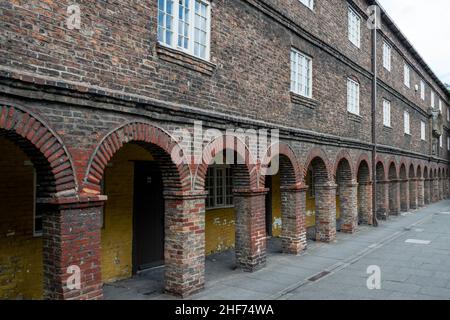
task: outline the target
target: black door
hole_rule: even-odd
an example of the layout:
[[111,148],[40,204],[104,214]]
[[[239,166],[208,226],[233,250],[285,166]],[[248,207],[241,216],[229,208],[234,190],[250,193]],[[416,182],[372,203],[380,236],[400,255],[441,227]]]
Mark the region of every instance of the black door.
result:
[[164,263],[164,206],[162,176],[156,162],[135,162],[134,183],[134,189],[133,238],[133,272],[135,273],[142,270],[163,265]]
[[267,236],[272,236],[272,218],[273,220],[272,213],[272,176],[266,176],[265,181],[265,187],[270,189],[265,198],[265,202],[266,222],[266,232]]

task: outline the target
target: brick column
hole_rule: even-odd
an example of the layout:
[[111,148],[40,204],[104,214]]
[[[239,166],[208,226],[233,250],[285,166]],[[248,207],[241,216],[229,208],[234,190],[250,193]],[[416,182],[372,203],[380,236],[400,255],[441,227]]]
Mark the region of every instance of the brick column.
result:
[[425,188],[424,184],[425,180],[423,178],[419,178],[418,180],[417,178],[417,201],[418,207],[423,207],[425,204]]
[[282,232],[281,236],[282,242],[282,252],[288,254],[298,254],[306,248],[306,224],[305,216],[306,210],[306,187],[281,187],[281,201],[282,223]]
[[377,181],[376,188],[377,195],[376,200],[376,210],[378,218],[383,219],[381,220],[386,220],[389,213],[389,181]]
[[399,184],[399,180],[390,180],[389,185],[389,215],[398,215],[400,212],[400,199]]
[[446,177],[444,180],[445,192],[445,198],[448,199],[450,195],[450,189],[449,191],[450,184],[449,186],[449,181]]
[[439,182],[438,178],[434,178],[432,181],[432,191],[433,189],[432,196],[432,202],[438,202],[439,200]]
[[205,206],[206,192],[164,192],[165,204],[165,251],[164,255],[165,263],[165,290],[169,293],[173,294],[177,296],[186,297],[204,288],[205,279]]
[[315,197],[316,233],[316,240],[324,242],[331,242],[335,240],[336,236],[336,193],[337,185],[333,183],[326,183],[328,184],[315,185]]
[[265,215],[265,197],[269,189],[250,190],[244,189],[234,189],[234,201],[236,216],[236,243],[235,247],[237,265],[247,272],[253,272],[266,266],[266,238]]
[[402,212],[406,212],[409,211],[410,200],[409,195],[409,181],[406,179],[402,179],[404,180],[399,180],[400,192],[400,209]]
[[438,178],[439,184],[439,200],[443,200],[444,199],[443,186],[443,180],[442,178]]
[[340,231],[344,233],[354,233],[358,225],[358,211],[357,198],[358,184],[354,181],[350,183],[342,183],[339,188],[340,190],[340,208],[341,218],[342,222]]
[[417,209],[418,207],[418,179],[414,178],[409,180],[409,200],[410,208],[413,209]]
[[[106,197],[97,197],[96,199],[90,198],[65,198],[46,200],[38,200],[43,211],[43,258],[44,280],[44,298],[55,300],[79,300],[102,299],[101,254],[101,218],[103,206]],[[77,277],[80,281],[77,286]]]
[[372,198],[372,182],[365,183],[359,183],[358,188],[358,211],[359,221],[361,224],[372,225],[373,221]]
[[426,178],[428,179],[424,179],[424,202],[425,204],[429,204],[431,203],[432,185],[432,179]]

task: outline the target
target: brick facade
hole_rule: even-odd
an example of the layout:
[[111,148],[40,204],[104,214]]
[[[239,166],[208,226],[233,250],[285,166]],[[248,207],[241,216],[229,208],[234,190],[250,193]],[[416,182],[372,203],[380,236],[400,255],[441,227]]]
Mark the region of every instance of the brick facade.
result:
[[[448,151],[440,148],[434,152],[430,95],[432,89],[447,111],[449,96],[435,76],[385,16],[378,34],[378,52],[382,53],[383,38],[393,47],[392,72],[383,69],[380,55],[375,129],[378,143],[376,162],[372,164],[372,100],[371,31],[365,27],[367,7],[374,1],[315,1],[315,11],[310,10],[298,1],[248,0],[211,0],[211,58],[208,62],[157,44],[157,1],[118,1],[113,5],[107,2],[79,1],[82,12],[81,30],[66,30],[65,23],[68,1],[19,1],[1,2],[2,25],[0,36],[0,135],[16,144],[29,158],[37,171],[37,201],[45,207],[43,241],[44,297],[50,299],[100,299],[102,295],[100,214],[109,201],[102,193],[102,182],[107,167],[118,150],[128,144],[137,144],[149,152],[158,164],[163,177],[165,210],[165,290],[185,298],[205,286],[205,180],[207,169],[219,153],[230,151],[246,161],[233,165],[236,236],[235,246],[237,265],[251,273],[266,265],[265,197],[268,192],[262,168],[266,158],[250,159],[253,148],[232,137],[216,139],[200,152],[201,164],[179,150],[189,142],[176,139],[174,133],[181,129],[194,135],[194,121],[202,121],[204,128],[224,131],[230,128],[279,130],[281,141],[279,147],[281,189],[282,249],[286,254],[300,254],[306,247],[306,193],[315,190],[315,240],[329,242],[335,239],[338,226],[342,232],[354,233],[359,223],[373,224],[373,213],[380,220],[450,196]],[[313,58],[312,99],[290,93],[290,51],[292,47]],[[361,50],[351,44],[346,37],[348,5],[362,15]],[[360,84],[360,115],[348,114],[346,80],[349,76]],[[68,267],[81,265],[81,289],[71,290],[67,287]],[[382,99],[392,102],[391,127],[384,127],[382,120]],[[411,66],[411,89],[403,85],[403,65],[405,61]],[[410,112],[411,134],[404,134],[403,111]],[[414,88],[422,79],[427,83],[426,100]],[[420,120],[427,124],[426,141],[420,140]],[[305,179],[309,169],[313,174],[312,185],[307,186]],[[444,121],[444,142],[450,124]],[[372,204],[372,190],[376,193],[375,209]],[[337,227],[336,211],[341,213]],[[341,203],[336,207],[336,192]],[[177,156],[185,161],[176,163]]]

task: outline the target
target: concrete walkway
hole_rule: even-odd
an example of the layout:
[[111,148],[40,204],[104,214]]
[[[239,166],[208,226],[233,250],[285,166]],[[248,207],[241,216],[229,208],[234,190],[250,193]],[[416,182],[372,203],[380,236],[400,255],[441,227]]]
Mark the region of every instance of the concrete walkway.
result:
[[[419,210],[396,217],[392,217],[377,228],[361,226],[355,235],[338,234],[336,242],[329,244],[310,242],[306,251],[298,256],[281,255],[279,240],[273,239],[269,242],[267,268],[254,273],[245,273],[235,268],[234,261],[234,251],[208,257],[206,264],[206,289],[190,298],[193,299],[267,300],[280,299],[450,299],[450,201],[443,201]],[[104,286],[104,299],[175,299],[163,293],[163,268],[144,273],[132,279]],[[381,290],[369,290],[366,283],[369,276],[367,268],[374,265],[381,268]]]

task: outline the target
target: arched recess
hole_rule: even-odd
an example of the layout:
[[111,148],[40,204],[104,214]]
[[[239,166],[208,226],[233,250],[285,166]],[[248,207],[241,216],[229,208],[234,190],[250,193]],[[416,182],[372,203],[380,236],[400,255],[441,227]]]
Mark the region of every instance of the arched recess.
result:
[[400,178],[399,182],[400,194],[400,210],[406,213],[409,209],[409,186],[407,169],[405,163],[400,164],[400,170],[399,174]]
[[320,149],[313,149],[307,158],[305,169],[305,183],[308,185],[306,206],[307,218],[307,232],[308,238],[319,241],[329,242],[334,240],[336,235],[336,186],[334,182],[330,164],[324,152]]
[[400,212],[400,200],[399,183],[399,179],[397,167],[395,161],[391,160],[393,161],[390,161],[388,174],[389,182],[389,214],[392,215],[398,215]]
[[[225,170],[227,177],[226,182],[227,194],[230,200],[228,207],[231,211],[233,222],[234,246],[237,266],[245,271],[252,272],[264,267],[266,263],[266,243],[265,198],[268,191],[260,183],[258,158],[252,154],[246,142],[236,135],[220,135],[211,141],[203,150],[202,162],[197,168],[194,180],[194,188],[208,191],[207,210],[216,209],[212,196],[217,195],[211,182],[211,177],[215,175],[215,185],[217,185],[217,170]],[[205,233],[217,236],[209,232],[208,225]]]
[[389,210],[389,182],[387,179],[386,171],[384,163],[382,160],[378,160],[376,166],[376,196],[377,194],[376,201],[376,209],[377,217],[383,220],[387,219],[388,214]]
[[418,201],[419,181],[416,175],[415,169],[413,164],[411,163],[409,167],[409,204],[411,209],[417,209],[418,207]]
[[164,265],[164,280],[161,279],[167,292],[180,296],[188,296],[204,287],[205,229],[205,193],[193,191],[189,160],[176,140],[163,129],[150,123],[139,121],[130,121],[105,134],[93,152],[87,168],[82,190],[83,194],[105,194],[108,198],[103,213],[103,226],[101,233],[102,282],[109,282],[130,277],[146,269]]
[[[64,251],[63,246],[68,243],[63,238],[65,232],[60,229],[65,217],[55,203],[72,198],[78,191],[71,158],[62,140],[50,126],[36,114],[21,106],[0,105],[0,258],[1,264],[0,299],[22,299],[61,298],[58,294],[65,284],[62,283],[60,276],[55,270],[56,265],[62,269],[67,268],[66,262],[73,264],[80,263],[76,259],[63,255]],[[71,233],[77,238],[77,231]],[[79,244],[76,239],[71,243]]]
[[[261,164],[261,170],[260,184],[269,189],[265,202],[266,210],[266,229],[268,236],[280,236],[282,240],[282,252],[290,254],[297,254],[306,248],[305,204],[305,189],[303,186],[302,167],[295,154],[289,145],[281,142],[270,147]],[[281,220],[281,230],[278,230]]]
[[373,222],[373,217],[372,190],[371,171],[369,157],[365,154],[360,157],[358,163],[357,170],[357,184],[358,182],[357,197],[358,219],[359,224],[367,224],[371,225]]
[[345,151],[341,151],[338,155],[335,162],[336,163],[335,172],[335,181],[337,186],[336,197],[336,209],[337,213],[336,218],[336,227],[337,231],[341,231],[347,233],[351,233],[355,232],[358,222],[357,199],[357,184],[354,178],[354,173],[351,156]]

